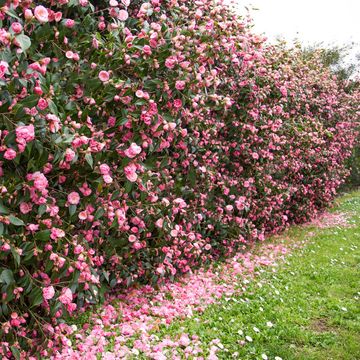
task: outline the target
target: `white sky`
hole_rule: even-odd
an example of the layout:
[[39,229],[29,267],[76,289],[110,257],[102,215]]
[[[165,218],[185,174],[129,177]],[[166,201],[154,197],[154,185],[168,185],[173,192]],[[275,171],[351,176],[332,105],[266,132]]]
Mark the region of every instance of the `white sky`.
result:
[[352,42],[356,43],[352,52],[352,56],[360,52],[360,0],[233,0],[236,4],[241,14],[246,14],[245,5],[249,8],[254,7],[260,9],[256,11],[251,11],[255,26],[255,32],[265,34],[271,42],[279,36],[291,42],[294,38],[298,38],[303,44],[310,44],[322,42],[325,44],[334,44],[339,45],[348,44]]

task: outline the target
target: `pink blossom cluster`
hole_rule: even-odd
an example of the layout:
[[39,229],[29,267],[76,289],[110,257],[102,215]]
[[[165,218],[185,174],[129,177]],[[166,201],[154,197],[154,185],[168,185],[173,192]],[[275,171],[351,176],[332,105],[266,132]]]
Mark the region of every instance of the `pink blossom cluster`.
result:
[[60,326],[64,318],[87,305],[103,301],[106,291],[127,287],[137,283],[159,284],[219,258],[233,255],[247,243],[264,240],[266,234],[279,232],[290,224],[307,221],[331,201],[348,172],[343,164],[350,155],[356,136],[354,129],[359,115],[359,93],[355,85],[352,91],[323,66],[319,54],[304,58],[302,50],[267,45],[264,38],[252,33],[250,20],[237,17],[222,1],[189,1],[69,0],[19,1],[6,0],[0,7],[0,175],[0,279],[2,286],[0,322],[0,335],[7,343],[16,343],[16,348],[37,348],[44,328]]

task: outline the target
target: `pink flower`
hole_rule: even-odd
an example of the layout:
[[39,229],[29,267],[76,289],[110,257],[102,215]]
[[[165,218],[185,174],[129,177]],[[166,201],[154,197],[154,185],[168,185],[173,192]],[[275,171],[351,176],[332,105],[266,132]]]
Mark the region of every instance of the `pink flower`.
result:
[[13,33],[17,34],[21,33],[23,28],[21,24],[18,22],[14,22],[13,24],[12,22],[11,29],[15,32]]
[[281,86],[280,89],[281,94],[285,97],[286,97],[288,93],[286,87],[285,86]]
[[103,175],[103,179],[106,184],[111,184],[113,182],[113,178],[109,175]]
[[80,220],[86,220],[88,216],[87,212],[85,211],[81,211],[78,216]]
[[128,242],[134,243],[137,239],[135,235],[130,235],[128,239],[130,241]]
[[170,58],[167,58],[165,62],[165,66],[170,69],[173,69],[177,62],[176,58],[172,57],[168,57]]
[[61,294],[58,299],[62,304],[67,305],[71,303],[73,298],[73,297],[71,289],[67,288],[63,288]]
[[67,201],[68,199],[69,204],[74,205],[78,205],[80,201],[80,197],[78,193],[76,192],[70,192],[72,193],[68,194]]
[[49,21],[49,17],[48,10],[43,6],[40,5],[35,7],[34,14],[37,20],[41,23],[45,23]]
[[136,181],[138,177],[136,173],[136,166],[134,164],[130,164],[124,168],[124,172],[126,177],[130,182],[134,182]]
[[71,28],[75,26],[75,21],[71,19],[67,19],[65,22],[65,26],[68,28]]
[[110,173],[110,167],[106,164],[101,164],[99,168],[100,169],[100,173],[103,175],[109,175]]
[[9,148],[5,151],[4,156],[4,158],[9,161],[14,159],[17,155],[16,151],[10,148]]
[[56,228],[52,227],[54,228],[51,228],[51,231],[50,238],[54,240],[58,240],[57,239],[65,237],[65,233],[62,229]]
[[142,148],[135,143],[132,143],[129,148],[124,151],[125,155],[129,158],[133,158],[137,155],[141,153],[142,149]]
[[32,205],[29,203],[23,202],[21,203],[20,204],[20,211],[22,214],[26,214],[30,212],[32,209]]
[[8,71],[9,66],[7,62],[3,61],[0,61],[0,79],[2,79],[7,71]]
[[73,52],[69,50],[70,51],[66,51],[65,55],[67,59],[73,59],[74,55],[74,53]]
[[158,219],[155,223],[156,226],[160,228],[164,227],[163,226],[164,220],[160,218],[161,219]]
[[18,126],[16,129],[16,134],[17,138],[23,139],[27,142],[29,142],[35,139],[34,127],[31,123],[30,125],[25,126]]
[[37,105],[40,110],[45,110],[48,106],[48,101],[46,99],[42,98],[40,98]]
[[46,177],[40,172],[34,172],[36,173],[32,174],[31,178],[34,182],[34,186],[37,190],[41,191],[45,190],[48,185],[48,181]]
[[65,160],[68,162],[70,162],[75,158],[76,154],[72,149],[68,148],[67,148],[65,152]]
[[143,53],[147,55],[151,55],[152,51],[151,52],[151,47],[147,45],[146,44],[143,48]]
[[117,16],[120,21],[125,21],[127,20],[129,16],[127,11],[125,10],[120,10],[118,14],[118,16]]
[[185,84],[185,81],[178,80],[180,81],[176,81],[175,87],[177,88],[175,89],[182,91],[180,90],[184,90],[186,82]]
[[142,98],[144,97],[144,92],[141,90],[137,90],[135,94],[137,96],[135,97]]
[[180,99],[175,99],[173,105],[174,103],[174,107],[177,109],[181,108],[182,106],[182,100]]
[[55,294],[55,291],[53,286],[51,286],[43,288],[42,293],[43,291],[43,297],[45,300],[49,300],[53,298]]
[[100,71],[99,74],[99,78],[102,82],[106,82],[109,81],[110,76],[109,72],[105,71]]
[[33,17],[33,11],[32,13],[31,9],[26,9],[24,15],[26,20],[31,20]]
[[61,124],[60,120],[56,115],[52,114],[47,114],[46,117],[46,119],[49,123],[49,128],[52,133],[54,133],[60,130]]

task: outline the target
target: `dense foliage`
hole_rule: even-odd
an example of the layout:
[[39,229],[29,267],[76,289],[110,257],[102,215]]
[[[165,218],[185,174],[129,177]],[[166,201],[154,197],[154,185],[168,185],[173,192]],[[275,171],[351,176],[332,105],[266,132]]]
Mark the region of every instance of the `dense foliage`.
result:
[[234,252],[245,243],[264,239],[265,234],[278,232],[289,224],[305,221],[330,201],[347,173],[343,163],[351,153],[355,133],[353,129],[359,97],[357,92],[348,94],[316,56],[308,60],[301,56],[301,50],[267,46],[263,38],[253,34],[247,21],[237,17],[224,5],[210,1],[103,1],[100,9],[87,0],[35,1],[0,1],[0,175],[1,187],[0,214],[0,280],[2,296],[0,310],[3,355],[18,354],[18,349],[30,346],[35,350],[39,332],[48,337],[62,332],[59,324],[66,315],[87,304],[100,301],[108,287],[127,286],[136,282],[157,282]]

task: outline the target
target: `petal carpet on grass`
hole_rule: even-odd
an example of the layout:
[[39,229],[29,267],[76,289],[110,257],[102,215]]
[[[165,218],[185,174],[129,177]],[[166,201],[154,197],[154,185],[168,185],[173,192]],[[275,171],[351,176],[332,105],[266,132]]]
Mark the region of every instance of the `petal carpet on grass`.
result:
[[360,286],[358,279],[360,248],[360,193],[353,193],[339,199],[336,207],[305,226],[294,226],[281,235],[268,239],[263,243],[247,249],[223,263],[219,263],[208,269],[200,269],[174,282],[169,282],[157,289],[147,286],[136,288],[109,297],[105,305],[84,313],[73,319],[61,329],[55,329],[58,334],[58,340],[64,347],[51,357],[56,359],[193,359],[197,360],[204,359],[358,359],[360,355],[360,314],[359,310]]

